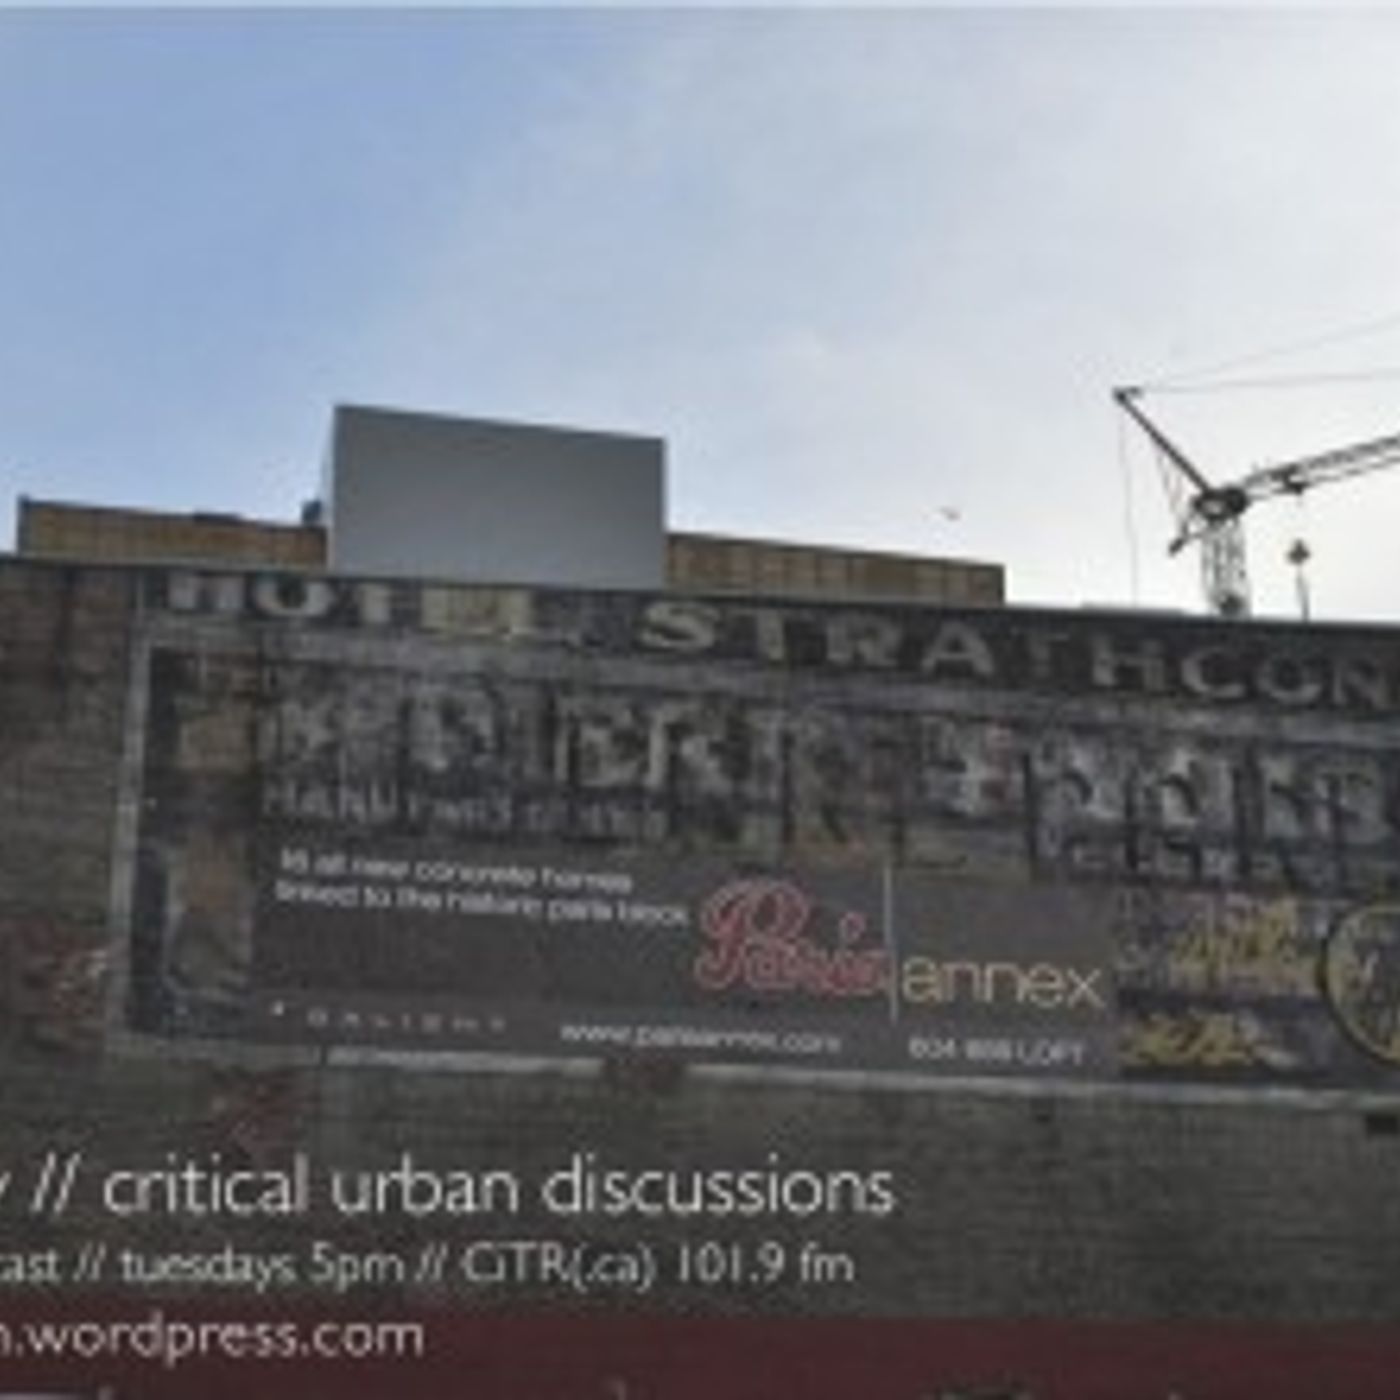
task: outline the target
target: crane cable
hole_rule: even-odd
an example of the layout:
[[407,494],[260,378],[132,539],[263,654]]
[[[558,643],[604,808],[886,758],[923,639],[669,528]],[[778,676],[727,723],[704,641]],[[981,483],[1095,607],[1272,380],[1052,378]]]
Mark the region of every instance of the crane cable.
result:
[[1297,387],[1334,383],[1379,382],[1400,379],[1400,366],[1361,371],[1285,375],[1243,379],[1219,380],[1198,384],[1185,384],[1178,382],[1167,382],[1145,386],[1155,394],[1170,395],[1202,394],[1240,390]]
[[[1294,341],[1216,362],[1189,373],[1172,375],[1151,383],[1144,383],[1142,387],[1160,392],[1192,392],[1192,380],[1209,380],[1214,376],[1241,367],[1363,337],[1400,326],[1400,310],[1378,318],[1374,318],[1300,341]],[[1283,376],[1288,382],[1299,383],[1352,376],[1300,376]],[[1391,377],[1400,374],[1400,370],[1360,371],[1361,376]]]
[[1137,526],[1132,477],[1128,455],[1126,433],[1126,423],[1122,414],[1116,414],[1117,456],[1123,486],[1124,522],[1129,558],[1130,597],[1134,607],[1140,606],[1140,542]]

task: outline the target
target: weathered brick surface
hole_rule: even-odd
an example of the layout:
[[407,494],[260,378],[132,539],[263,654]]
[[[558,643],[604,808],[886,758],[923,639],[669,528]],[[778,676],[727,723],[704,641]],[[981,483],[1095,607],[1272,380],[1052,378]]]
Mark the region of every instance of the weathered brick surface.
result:
[[[135,1052],[118,1037],[122,1008],[106,1006],[112,868],[128,702],[134,574],[6,563],[0,565],[0,1148],[11,1161],[81,1148],[94,1176],[119,1165],[159,1164],[166,1154],[222,1154],[227,1162],[273,1162],[302,1149],[324,1164],[391,1164],[406,1150],[427,1164],[511,1168],[527,1179],[584,1150],[615,1166],[760,1165],[771,1151],[793,1168],[891,1170],[901,1205],[894,1219],[750,1226],[750,1241],[775,1233],[794,1247],[810,1237],[859,1261],[855,1286],[676,1293],[673,1307],[920,1316],[1400,1321],[1400,1138],[1344,1095],[1217,1093],[1133,1087],[986,1089],[951,1082],[891,1085],[671,1070],[468,1072],[386,1064],[334,1065],[314,1053],[170,1041]],[[130,1228],[131,1243],[223,1238],[223,1228],[151,1222]],[[35,1244],[56,1237],[52,1223],[11,1221],[6,1228]],[[637,1234],[637,1222],[587,1222],[599,1239]],[[93,1211],[65,1220],[57,1235],[76,1240],[98,1220]],[[241,1230],[239,1238],[285,1240],[286,1230]],[[366,1245],[389,1236],[383,1222],[363,1230]],[[695,1231],[648,1223],[656,1238]],[[709,1223],[703,1234],[736,1236]]]

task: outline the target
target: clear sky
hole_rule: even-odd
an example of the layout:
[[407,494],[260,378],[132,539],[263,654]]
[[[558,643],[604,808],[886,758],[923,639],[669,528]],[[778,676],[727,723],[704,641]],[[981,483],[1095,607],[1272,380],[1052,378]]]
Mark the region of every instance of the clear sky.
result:
[[[1016,602],[1199,607],[1194,561],[1165,559],[1170,526],[1152,454],[1111,408],[1111,385],[1168,378],[1351,327],[1374,329],[1234,370],[1229,377],[1400,369],[1400,11],[1192,10],[616,10],[0,11],[0,542],[10,543],[15,495],[291,518],[316,488],[332,404],[351,401],[665,436],[672,525],[1003,561]],[[1258,610],[1295,610],[1284,550],[1301,529],[1313,545],[1312,587],[1319,616],[1400,619],[1400,469],[1256,509],[1248,525]],[[1148,399],[1206,470],[1220,476],[1400,428],[1400,377]]]

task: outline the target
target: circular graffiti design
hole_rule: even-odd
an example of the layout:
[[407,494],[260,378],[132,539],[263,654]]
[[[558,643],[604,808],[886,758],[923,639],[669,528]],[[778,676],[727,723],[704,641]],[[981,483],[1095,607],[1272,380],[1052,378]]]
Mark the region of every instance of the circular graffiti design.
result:
[[1353,910],[1338,923],[1323,952],[1322,977],[1324,994],[1343,1029],[1366,1051],[1391,1064],[1400,1065],[1400,904],[1383,904]]

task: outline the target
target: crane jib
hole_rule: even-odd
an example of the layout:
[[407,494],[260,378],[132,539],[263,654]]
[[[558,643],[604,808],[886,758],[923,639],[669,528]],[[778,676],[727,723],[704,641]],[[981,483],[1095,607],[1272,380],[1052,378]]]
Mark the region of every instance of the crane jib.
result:
[[[1241,518],[1254,502],[1282,495],[1300,495],[1318,485],[1376,471],[1400,463],[1400,434],[1394,434],[1260,468],[1222,486],[1213,486],[1200,470],[1140,406],[1142,388],[1114,388],[1113,399],[1137,423],[1159,452],[1195,489],[1184,503],[1174,500],[1178,530],[1167,551],[1175,555],[1188,544],[1199,541],[1202,548],[1202,576],[1208,604],[1219,615],[1240,616],[1249,613],[1250,603]],[[1308,555],[1295,552],[1289,559],[1299,570]]]

